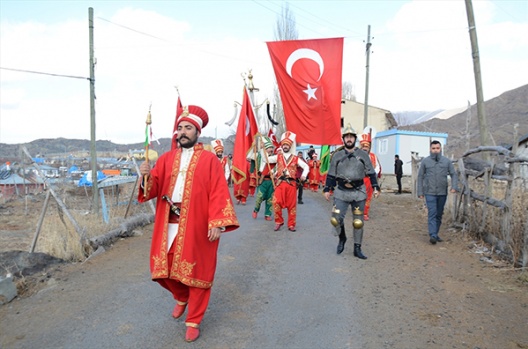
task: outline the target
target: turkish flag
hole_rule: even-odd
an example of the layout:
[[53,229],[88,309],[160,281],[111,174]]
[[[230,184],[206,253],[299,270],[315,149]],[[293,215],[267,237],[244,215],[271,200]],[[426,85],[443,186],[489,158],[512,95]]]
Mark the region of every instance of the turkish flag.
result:
[[245,202],[249,191],[249,164],[246,158],[248,152],[253,143],[254,136],[258,133],[258,129],[252,105],[246,88],[244,86],[243,101],[239,117],[234,147],[232,167],[232,176],[234,184],[234,194],[237,200]]
[[174,125],[173,129],[173,133],[171,143],[171,150],[175,149],[177,146],[177,121],[179,116],[181,115],[183,111],[183,107],[180,98],[180,96],[178,96],[176,108],[176,113]]
[[283,106],[287,130],[296,134],[297,142],[324,145],[341,145],[341,101],[342,79],[343,45],[343,38],[300,40],[267,42],[268,47],[277,81]]
[[275,151],[273,152],[277,153],[278,149],[280,146],[280,144],[277,139],[275,134],[272,129],[271,127],[268,133],[268,138],[272,141],[274,148],[275,146]]

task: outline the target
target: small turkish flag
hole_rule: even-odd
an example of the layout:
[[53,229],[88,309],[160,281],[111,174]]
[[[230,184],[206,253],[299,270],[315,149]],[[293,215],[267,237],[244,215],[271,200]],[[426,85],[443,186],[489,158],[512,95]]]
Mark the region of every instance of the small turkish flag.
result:
[[287,130],[296,133],[298,142],[316,144],[338,145],[342,144],[341,131],[341,100],[343,49],[343,38],[303,40],[267,42],[283,105]]
[[177,135],[178,131],[177,126],[178,117],[182,114],[183,110],[183,107],[181,101],[180,96],[178,96],[176,107],[176,113],[174,125],[173,129],[173,133],[171,143],[171,150],[172,150],[178,147]]

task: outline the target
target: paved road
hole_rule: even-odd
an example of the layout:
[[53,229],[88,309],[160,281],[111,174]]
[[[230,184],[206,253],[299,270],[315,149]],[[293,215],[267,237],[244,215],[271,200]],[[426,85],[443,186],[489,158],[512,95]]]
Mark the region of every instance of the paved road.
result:
[[[217,348],[285,348],[362,347],[359,337],[361,326],[355,319],[360,313],[350,296],[355,290],[350,277],[361,262],[351,256],[351,249],[346,249],[344,258],[335,254],[336,238],[329,233],[328,204],[312,193],[305,193],[305,205],[298,205],[298,230],[292,233],[283,227],[278,233],[273,231],[274,223],[263,220],[263,207],[257,221],[250,218],[254,200],[250,199],[247,206],[236,206],[242,229],[223,235],[221,241],[217,273],[209,308],[202,324],[202,335],[198,342],[186,346]],[[168,293],[150,280],[147,263],[151,226],[147,226],[143,236],[119,241],[115,247],[89,261],[68,276],[68,280],[52,280],[51,286],[33,297],[12,303],[9,307],[16,313],[6,312],[4,320],[17,322],[18,333],[1,333],[4,347],[30,348],[165,348],[183,345],[184,320],[173,320],[170,315],[174,303]]]
[[[175,320],[170,317],[174,302],[168,292],[149,279],[148,258],[152,225],[145,227],[141,236],[121,240],[108,250],[81,265],[67,266],[52,275],[46,288],[30,298],[14,301],[0,308],[0,348],[331,348],[509,348],[512,343],[528,343],[525,312],[517,304],[527,304],[527,294],[513,290],[508,298],[489,289],[485,270],[448,238],[443,246],[431,246],[422,230],[424,225],[420,216],[408,222],[419,229],[404,227],[405,221],[396,221],[403,211],[411,212],[416,206],[410,198],[377,203],[368,222],[363,251],[370,257],[366,262],[353,257],[350,237],[343,255],[336,255],[337,238],[330,234],[329,215],[330,205],[318,194],[306,192],[304,205],[298,205],[297,232],[273,231],[274,222],[266,222],[261,214],[256,221],[250,217],[254,199],[250,199],[247,206],[235,206],[242,228],[221,237],[217,273],[209,307],[201,326],[202,336],[194,343],[184,343],[185,319]],[[503,328],[508,328],[509,337],[505,340]]]

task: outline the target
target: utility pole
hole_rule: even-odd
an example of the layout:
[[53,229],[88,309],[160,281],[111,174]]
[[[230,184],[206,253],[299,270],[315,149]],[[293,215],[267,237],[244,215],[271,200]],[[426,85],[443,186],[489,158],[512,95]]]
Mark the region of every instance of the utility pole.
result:
[[371,44],[370,39],[370,25],[368,25],[368,32],[366,48],[366,72],[365,93],[364,110],[364,114],[363,129],[367,128],[368,122],[368,103],[369,81],[369,68],[370,50]]
[[[477,98],[477,115],[479,122],[480,140],[482,146],[491,145],[490,140],[484,104],[481,73],[479,53],[476,28],[473,9],[471,0],[465,0],[468,22],[472,51],[474,73]],[[486,152],[484,156],[488,155]]]
[[93,201],[92,212],[99,214],[99,200],[97,178],[97,162],[96,141],[95,108],[95,95],[94,58],[93,17],[93,8],[89,7],[89,58],[90,80],[90,115],[91,137],[90,149],[91,157],[92,184],[93,196]]

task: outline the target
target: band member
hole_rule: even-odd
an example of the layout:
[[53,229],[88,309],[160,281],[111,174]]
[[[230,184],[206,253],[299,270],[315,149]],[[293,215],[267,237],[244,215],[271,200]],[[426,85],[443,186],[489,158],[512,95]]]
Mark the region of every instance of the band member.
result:
[[368,174],[370,178],[371,184],[374,189],[374,197],[379,197],[379,187],[377,181],[375,172],[368,155],[365,151],[355,147],[357,135],[354,129],[348,124],[342,133],[344,146],[336,150],[332,156],[324,190],[324,196],[328,202],[330,198],[330,192],[334,191],[334,205],[339,213],[337,218],[339,231],[339,242],[337,248],[337,255],[343,252],[345,243],[347,239],[345,231],[345,225],[344,220],[348,207],[351,206],[354,214],[353,224],[354,232],[354,256],[361,259],[368,259],[362,252],[361,248],[363,236],[363,214],[366,198],[366,190],[364,182],[365,175]]
[[314,150],[314,152],[312,155],[312,159],[310,160],[308,164],[310,169],[309,174],[310,190],[313,192],[317,192],[319,188],[320,174],[320,162],[317,158],[317,154]]
[[221,163],[222,167],[224,170],[224,175],[227,183],[228,179],[229,181],[230,174],[230,170],[229,161],[228,157],[223,155],[224,150],[224,146],[222,140],[218,139],[211,141],[211,147],[212,145],[213,149]]
[[274,149],[272,141],[267,137],[263,136],[262,139],[264,144],[263,145],[264,149],[259,152],[257,162],[259,178],[255,206],[251,216],[256,219],[262,203],[265,202],[265,220],[270,221],[272,220],[272,208],[274,188],[273,169],[276,165],[275,163],[271,164],[266,160],[273,155]]
[[[298,194],[297,196],[298,204],[304,204],[303,199],[304,183],[305,185],[306,179],[305,182],[301,181],[301,177],[303,172],[303,168],[299,166],[298,165],[296,174],[297,186]],[[303,157],[303,153],[304,152],[300,151],[297,153],[298,159],[300,163],[301,161],[306,163]]]
[[216,156],[211,152],[205,150],[203,144],[197,142],[202,129],[208,123],[208,114],[199,106],[188,106],[178,117],[177,122],[179,147],[163,154],[152,169],[148,161],[140,164],[141,184],[138,195],[139,203],[157,198],[155,219],[150,254],[150,268],[152,279],[172,293],[176,303],[171,316],[179,319],[187,309],[185,341],[194,342],[200,335],[199,327],[208,305],[216,268],[218,244],[221,233],[237,229],[239,225],[221,165]]
[[[375,154],[371,150],[371,145],[372,141],[371,139],[371,135],[367,133],[363,133],[365,134],[361,134],[359,144],[360,142],[360,148],[368,153],[373,167],[376,173],[376,178],[379,179],[381,178],[381,165],[379,160]],[[367,198],[365,203],[364,218],[365,222],[369,220],[369,212],[372,198],[373,194],[373,190],[371,185],[369,176],[365,176],[364,180],[367,192]]]
[[310,169],[304,161],[299,161],[298,156],[295,155],[295,142],[296,134],[287,130],[281,137],[280,150],[277,155],[268,158],[270,163],[276,163],[276,169],[277,179],[273,202],[275,217],[275,226],[274,230],[277,232],[284,223],[284,219],[281,211],[286,207],[288,214],[288,229],[293,232],[296,231],[296,177],[297,165],[304,169],[300,179],[302,181],[306,180],[306,176]]

